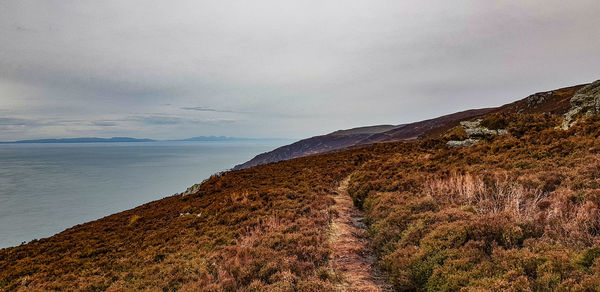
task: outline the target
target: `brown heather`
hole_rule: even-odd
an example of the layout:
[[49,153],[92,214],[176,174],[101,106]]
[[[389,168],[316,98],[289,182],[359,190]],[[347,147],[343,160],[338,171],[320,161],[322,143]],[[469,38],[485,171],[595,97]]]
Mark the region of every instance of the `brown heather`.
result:
[[381,264],[388,273],[397,290],[466,291],[597,291],[600,287],[600,169],[599,148],[600,119],[592,118],[567,131],[558,130],[559,119],[550,115],[500,115],[511,131],[508,135],[493,137],[473,147],[449,149],[444,146],[443,141],[433,140],[401,145],[394,154],[376,155],[352,174],[350,189],[356,203],[365,210],[370,227],[372,240]]
[[330,210],[334,188],[359,162],[361,155],[339,153],[296,160],[217,175],[207,180],[198,193],[186,196],[176,195],[88,223],[76,226],[50,238],[36,240],[24,245],[0,250],[0,290],[47,290],[118,291],[140,290],[185,291],[287,291],[297,289],[308,291],[332,290],[333,283],[321,274],[328,268],[331,248],[328,244],[328,227],[333,215]]
[[92,222],[76,226],[57,235],[17,247],[0,250],[0,290],[53,290],[122,291],[126,290],[241,291],[328,291],[337,288],[345,275],[332,269],[331,257],[335,248],[328,239],[331,221],[336,217],[334,196],[339,183],[350,176],[348,191],[355,205],[364,210],[370,239],[379,264],[397,291],[599,291],[600,284],[600,119],[594,117],[578,123],[567,131],[559,130],[560,118],[547,114],[496,114],[490,121],[509,130],[507,135],[491,137],[472,147],[448,149],[445,138],[406,143],[387,143],[302,158],[225,173],[206,180],[197,194],[170,197]]

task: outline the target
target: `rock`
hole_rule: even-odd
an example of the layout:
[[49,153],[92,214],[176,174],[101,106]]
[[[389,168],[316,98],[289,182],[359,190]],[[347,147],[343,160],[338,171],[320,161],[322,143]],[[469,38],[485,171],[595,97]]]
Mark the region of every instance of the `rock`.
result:
[[481,126],[482,119],[478,119],[474,121],[464,121],[460,123],[466,133],[470,137],[481,137],[493,135],[502,135],[507,133],[507,130],[504,129],[492,130]]
[[447,146],[451,148],[458,147],[469,147],[474,145],[478,143],[479,141],[480,140],[469,138],[468,139],[460,141],[458,141],[452,140],[447,142]]
[[577,91],[570,101],[572,106],[570,110],[565,114],[562,126],[562,129],[568,129],[580,118],[600,114],[600,79],[584,87]]
[[545,92],[534,94],[526,98],[527,106],[527,108],[532,108],[543,103],[555,93],[551,91],[549,92]]
[[508,133],[507,129],[502,129],[492,130],[482,126],[481,127],[482,119],[478,119],[473,121],[464,121],[460,122],[460,125],[469,138],[460,141],[456,140],[451,140],[447,142],[447,146],[452,148],[457,147],[469,147],[475,145],[480,141],[476,138],[482,138],[487,136],[498,135],[503,135]]
[[186,191],[182,192],[180,195],[184,196],[194,194],[200,191],[201,184],[194,184],[194,185],[186,189]]

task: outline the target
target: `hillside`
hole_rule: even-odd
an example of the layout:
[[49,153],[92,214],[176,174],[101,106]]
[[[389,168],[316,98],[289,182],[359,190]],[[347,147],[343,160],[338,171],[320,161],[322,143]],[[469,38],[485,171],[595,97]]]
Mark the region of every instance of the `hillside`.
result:
[[346,148],[354,146],[385,142],[395,142],[415,140],[421,138],[434,138],[439,137],[448,130],[458,125],[460,121],[469,120],[492,112],[503,113],[543,113],[564,114],[570,107],[570,100],[574,93],[585,85],[579,85],[545,92],[536,93],[516,102],[496,108],[492,108],[468,110],[431,119],[397,126],[377,126],[338,131],[325,135],[313,137],[296,142],[259,155],[247,162],[238,165],[233,169],[240,169],[273,162]]
[[356,145],[366,138],[372,135],[388,131],[403,126],[383,125],[371,126],[336,131],[327,135],[317,136],[301,140],[292,144],[280,147],[272,151],[258,155],[251,160],[242,164],[235,166],[233,170],[237,170],[259,165],[300,157],[308,155],[321,153],[349,147]]
[[384,142],[395,142],[417,140],[424,134],[432,131],[436,129],[449,128],[456,126],[461,121],[479,117],[493,111],[493,108],[489,108],[485,109],[468,110],[428,120],[417,122],[405,125],[404,126],[381,133],[371,135],[363,140],[359,141],[358,145],[365,145]]
[[[453,127],[436,137],[407,142],[378,143],[228,172],[211,177],[190,194],[173,196],[71,228],[55,236],[0,251],[0,290],[54,290],[121,291],[150,289],[169,291],[343,291],[356,283],[384,291],[391,285],[396,291],[568,291],[598,291],[600,287],[600,158],[600,85],[600,80],[590,85],[557,91],[552,104],[543,105],[543,109],[554,108],[551,112],[541,112],[543,102],[520,102]],[[447,147],[450,140],[472,138],[479,140],[471,147]],[[561,103],[564,97],[570,101],[568,106]]]

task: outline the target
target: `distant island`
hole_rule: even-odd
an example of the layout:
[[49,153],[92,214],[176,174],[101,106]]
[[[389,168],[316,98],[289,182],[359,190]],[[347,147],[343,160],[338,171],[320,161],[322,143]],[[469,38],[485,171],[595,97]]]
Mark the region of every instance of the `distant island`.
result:
[[268,138],[245,138],[222,136],[199,136],[190,138],[171,140],[159,140],[143,138],[141,139],[129,137],[117,137],[107,138],[89,137],[67,138],[39,139],[21,140],[5,142],[0,142],[0,144],[44,143],[105,143],[128,142],[153,142],[164,141],[197,142],[207,142],[230,141],[253,141],[276,140],[284,140],[286,139]]

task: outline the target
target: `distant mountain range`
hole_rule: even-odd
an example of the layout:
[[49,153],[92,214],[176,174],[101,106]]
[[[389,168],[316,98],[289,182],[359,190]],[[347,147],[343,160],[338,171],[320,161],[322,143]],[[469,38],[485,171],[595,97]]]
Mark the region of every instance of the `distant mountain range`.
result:
[[127,142],[146,142],[169,141],[179,141],[186,142],[184,141],[193,142],[191,141],[206,142],[231,141],[247,141],[278,140],[280,139],[264,139],[244,138],[221,136],[199,136],[190,138],[174,140],[161,140],[147,139],[145,138],[141,139],[129,137],[119,137],[105,138],[89,137],[67,138],[43,139],[20,140],[8,142],[0,142],[0,143],[5,144],[34,143],[104,143]]

